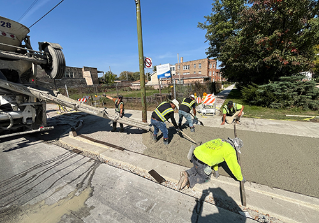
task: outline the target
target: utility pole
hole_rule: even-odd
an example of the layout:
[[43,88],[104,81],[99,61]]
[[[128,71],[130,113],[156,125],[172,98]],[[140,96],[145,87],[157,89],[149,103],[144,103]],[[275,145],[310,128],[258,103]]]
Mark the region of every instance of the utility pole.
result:
[[140,0],[135,0],[136,6],[137,29],[138,39],[139,60],[140,78],[141,95],[142,109],[142,121],[146,123],[147,121],[147,117],[146,98],[145,82],[144,67],[144,62],[143,47],[142,32],[141,17],[141,13]]
[[178,67],[176,68],[178,68],[179,76],[179,85],[180,83],[180,69],[179,65],[180,67],[179,62],[179,54],[177,54],[178,63]]

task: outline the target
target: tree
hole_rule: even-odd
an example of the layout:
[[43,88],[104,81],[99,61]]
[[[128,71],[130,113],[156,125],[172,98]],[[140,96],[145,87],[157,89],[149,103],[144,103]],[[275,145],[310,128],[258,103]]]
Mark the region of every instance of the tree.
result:
[[119,80],[123,80],[134,81],[133,74],[133,72],[125,71],[124,71],[120,73]]
[[115,73],[114,75],[111,71],[109,71],[105,73],[104,76],[104,82],[105,84],[109,84],[114,83],[114,81],[116,78],[117,77]]
[[[314,48],[315,57],[314,62],[314,67],[312,71],[313,71],[313,78],[317,79],[319,78],[319,45],[316,45]],[[318,82],[319,80],[317,80],[317,81]]]
[[[222,62],[222,67],[221,71],[225,77],[232,81],[237,81],[246,84],[253,83],[262,84],[277,80],[283,76],[291,76],[303,71],[308,71],[312,67],[315,54],[313,48],[319,39],[318,1],[312,0],[251,0],[247,2],[251,5],[244,5],[245,2],[240,0],[232,1],[223,0],[221,4],[218,0],[214,4],[212,16],[204,17],[207,19],[206,24],[199,24],[199,28],[207,29],[206,39],[211,43],[207,53],[208,57],[215,57]],[[231,6],[230,2],[236,2],[235,6]],[[222,12],[216,12],[219,8]]]

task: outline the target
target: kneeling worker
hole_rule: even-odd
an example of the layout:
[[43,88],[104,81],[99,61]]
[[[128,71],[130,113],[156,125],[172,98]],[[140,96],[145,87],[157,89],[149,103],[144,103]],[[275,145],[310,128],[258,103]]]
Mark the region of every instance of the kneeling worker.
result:
[[221,125],[224,125],[226,121],[229,124],[233,123],[235,120],[237,124],[239,124],[241,115],[244,115],[243,108],[244,110],[244,106],[236,103],[234,103],[231,101],[229,101],[223,108],[223,114],[222,121]]
[[182,121],[184,116],[190,128],[191,132],[195,132],[195,127],[194,127],[192,118],[190,113],[192,108],[194,115],[195,120],[196,118],[196,111],[195,106],[196,104],[195,97],[194,95],[190,95],[190,97],[186,98],[184,98],[179,108],[179,129],[181,126]]
[[186,186],[193,188],[197,183],[201,184],[209,181],[212,173],[212,167],[215,171],[215,175],[216,179],[219,175],[218,170],[218,164],[219,164],[225,161],[230,170],[234,176],[237,180],[245,182],[245,179],[242,175],[241,168],[237,160],[236,150],[240,153],[240,149],[243,145],[242,140],[238,138],[223,140],[218,138],[207,142],[195,148],[189,160],[194,164],[192,168],[186,171],[181,171],[181,177],[179,181],[177,186],[179,191]]
[[169,118],[178,132],[179,130],[174,117],[174,110],[175,108],[179,109],[179,102],[175,99],[174,99],[170,102],[163,102],[156,108],[152,114],[151,119],[151,125],[154,126],[153,140],[157,142],[157,135],[160,129],[162,131],[163,135],[163,141],[166,146],[168,143],[168,130],[165,123]]

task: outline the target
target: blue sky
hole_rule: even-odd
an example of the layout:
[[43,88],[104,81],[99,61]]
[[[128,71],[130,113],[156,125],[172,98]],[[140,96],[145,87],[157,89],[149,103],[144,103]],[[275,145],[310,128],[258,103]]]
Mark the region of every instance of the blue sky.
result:
[[[31,44],[34,50],[38,50],[38,42],[46,41],[60,44],[63,48],[67,66],[81,67],[85,66],[98,68],[98,70],[106,72],[110,70],[118,75],[123,71],[139,72],[138,48],[135,0],[64,0],[61,4],[30,29]],[[198,22],[205,22],[205,16],[210,14],[213,0],[141,0],[143,46],[144,56],[153,58],[153,65],[169,63],[173,64],[177,63],[177,54],[186,61],[206,58],[205,52],[209,45],[205,40],[206,30],[197,28]],[[1,0],[1,16],[17,21],[29,27],[62,0]],[[33,3],[35,3],[31,10],[19,21],[21,17]]]

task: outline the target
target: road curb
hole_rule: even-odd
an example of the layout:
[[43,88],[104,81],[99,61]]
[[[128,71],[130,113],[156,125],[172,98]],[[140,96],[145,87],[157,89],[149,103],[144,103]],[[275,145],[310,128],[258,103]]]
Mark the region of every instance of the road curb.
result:
[[[181,191],[188,194],[201,193],[208,188],[219,188],[229,198],[236,202],[243,210],[248,211],[253,218],[256,213],[262,213],[267,216],[273,217],[285,222],[317,222],[319,215],[319,199],[278,189],[249,182],[245,183],[247,206],[246,208],[240,205],[239,183],[228,177],[221,176],[217,179],[212,179],[209,183],[194,186],[193,190],[189,189]],[[122,151],[84,139],[80,137],[73,137],[65,136],[60,138],[60,142],[67,145],[89,154],[93,155],[106,162],[110,163],[154,181],[148,172],[153,169],[159,173],[163,177],[172,184],[171,187],[176,189],[176,184],[179,179],[179,173],[187,168],[161,160],[130,151],[126,150]]]

